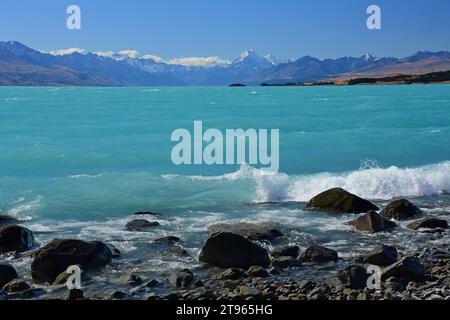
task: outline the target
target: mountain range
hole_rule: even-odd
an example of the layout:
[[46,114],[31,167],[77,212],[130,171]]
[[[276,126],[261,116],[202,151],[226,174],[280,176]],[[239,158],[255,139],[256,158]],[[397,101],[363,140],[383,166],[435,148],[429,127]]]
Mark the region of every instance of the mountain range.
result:
[[347,57],[323,60],[308,56],[293,60],[282,60],[270,55],[260,56],[253,50],[244,51],[235,61],[227,61],[216,57],[204,58],[203,63],[185,63],[186,59],[180,59],[168,62],[154,56],[142,56],[121,54],[81,53],[76,51],[65,53],[47,53],[32,49],[17,41],[0,42],[0,85],[5,86],[185,86],[192,85],[201,86],[228,85],[232,83],[255,84],[267,83],[272,84],[294,82],[335,81],[360,77],[380,77],[397,74],[411,75],[450,70],[450,52],[446,51],[435,52],[423,51],[405,58],[377,58],[369,54],[358,57]]

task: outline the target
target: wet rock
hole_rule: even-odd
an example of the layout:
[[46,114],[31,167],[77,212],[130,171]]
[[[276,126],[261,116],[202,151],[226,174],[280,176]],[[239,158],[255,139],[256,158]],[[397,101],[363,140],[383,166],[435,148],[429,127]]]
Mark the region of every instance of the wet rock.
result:
[[383,245],[364,255],[363,259],[364,263],[379,266],[389,266],[397,262],[398,258],[398,253],[396,248],[394,247]]
[[355,266],[350,266],[338,272],[337,276],[330,278],[332,284],[338,287],[342,286],[343,287],[357,290],[367,288],[367,282],[369,275],[365,267],[358,265],[353,265]]
[[143,279],[139,276],[134,274],[129,274],[131,275],[125,275],[120,278],[120,282],[123,284],[130,286],[137,286],[143,283]]
[[226,232],[233,233],[254,241],[267,241],[271,242],[283,236],[283,233],[278,230],[276,224],[270,223],[236,223],[234,224],[221,224],[215,225],[208,227],[208,232],[210,235],[221,232]]
[[190,255],[186,250],[181,247],[177,246],[173,246],[169,248],[163,251],[165,252],[163,253],[173,255],[180,257],[189,257]]
[[113,260],[114,259],[118,258],[122,255],[121,254],[120,250],[115,247],[114,245],[108,243],[107,245],[110,250],[111,250]]
[[357,213],[355,214],[364,213],[373,210],[380,210],[377,206],[370,202],[355,195],[350,193],[342,188],[335,188],[324,192],[318,195],[309,201],[304,210],[307,211],[320,211],[332,213]]
[[73,289],[69,291],[69,296],[68,294],[67,300],[85,300],[84,294],[82,290],[78,289]]
[[409,223],[408,228],[415,230],[426,229],[448,229],[448,223],[446,220],[442,220],[434,218],[428,218],[410,224]]
[[250,297],[256,297],[260,294],[259,290],[254,287],[246,286],[241,286],[238,288],[239,292],[239,296],[236,298],[243,299]]
[[405,257],[399,261],[390,266],[389,266],[382,271],[381,280],[384,281],[391,277],[399,278],[403,279],[403,281],[407,282],[411,281],[416,282],[423,282],[425,279],[425,271],[418,258],[414,257]]
[[236,234],[225,232],[221,232],[212,235],[206,242],[201,251],[199,258],[200,261],[208,264],[222,268],[238,268],[247,269],[252,266],[260,266],[267,267],[270,263],[270,259],[267,250],[264,249],[256,244],[241,236]]
[[107,245],[99,241],[87,242],[79,240],[55,239],[44,247],[38,250],[31,265],[31,271],[33,279],[38,282],[44,282],[53,283],[58,276],[70,266],[79,265],[84,272],[95,269],[104,267],[112,261],[112,253]]
[[374,233],[391,230],[397,227],[397,224],[386,219],[374,211],[369,211],[369,212],[355,220],[346,223],[346,224],[354,227],[358,231],[365,232]]
[[107,299],[110,300],[122,300],[127,298],[129,296],[125,293],[120,291],[114,291],[109,295]]
[[301,262],[297,259],[292,257],[286,256],[282,256],[284,257],[277,257],[273,259],[272,258],[271,266],[278,269],[283,269],[292,267],[296,267],[301,265]]
[[236,268],[231,268],[226,270],[219,275],[219,279],[224,280],[239,280],[243,278],[247,277],[247,275],[242,269]]
[[305,262],[319,263],[334,262],[338,260],[338,254],[335,250],[329,249],[318,245],[314,245],[310,247],[300,256],[300,261]]
[[410,220],[416,216],[422,214],[421,210],[409,201],[405,199],[399,199],[391,202],[383,209],[381,213],[385,218],[390,219],[394,219],[399,221]]
[[148,288],[154,288],[158,287],[162,285],[162,283],[155,279],[153,279],[151,280],[144,285]]
[[13,280],[18,278],[18,275],[14,268],[10,265],[4,264],[0,264],[0,289],[7,284]]
[[153,243],[161,245],[164,244],[173,244],[181,242],[181,239],[175,236],[169,236],[160,238],[154,240]]
[[266,269],[262,267],[258,266],[253,266],[249,268],[247,272],[249,275],[250,276],[256,278],[266,278],[270,276]]
[[169,278],[169,282],[173,287],[177,288],[186,289],[192,286],[193,286],[195,279],[194,274],[188,269],[183,269],[183,270],[173,273]]
[[13,280],[5,285],[4,285],[2,290],[9,293],[13,293],[22,292],[27,290],[30,289],[30,286],[24,281],[20,279],[15,279]]
[[26,251],[33,247],[35,243],[33,235],[31,231],[23,227],[14,225],[7,225],[0,228],[0,253],[17,252],[21,252]]
[[283,247],[273,251],[271,254],[272,257],[289,257],[298,258],[298,257],[300,253],[300,248],[297,246],[286,246],[284,247]]
[[151,222],[147,220],[143,219],[137,219],[129,222],[125,225],[125,229],[126,231],[137,232],[149,232],[151,229],[160,225],[158,222]]

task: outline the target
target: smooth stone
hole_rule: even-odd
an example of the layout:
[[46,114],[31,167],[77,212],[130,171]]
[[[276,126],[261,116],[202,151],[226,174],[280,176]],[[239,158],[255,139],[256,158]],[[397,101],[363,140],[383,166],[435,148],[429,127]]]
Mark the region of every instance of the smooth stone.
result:
[[389,266],[397,262],[398,258],[398,253],[396,248],[391,246],[381,245],[383,246],[378,247],[370,252],[364,255],[363,259],[364,263],[379,266]]
[[169,236],[160,238],[154,240],[153,243],[158,244],[173,244],[181,242],[181,239],[175,236]]
[[289,257],[298,258],[300,254],[300,248],[297,246],[287,246],[280,248],[273,251],[271,254],[272,257]]
[[32,232],[26,228],[20,226],[14,225],[7,225],[0,228],[0,253],[19,252],[23,252],[28,250],[35,245],[34,237]]
[[310,200],[304,209],[306,211],[321,211],[331,213],[356,213],[354,214],[364,213],[372,210],[376,211],[380,209],[372,203],[355,195],[350,193],[342,188],[333,188],[322,193],[316,196]]
[[272,259],[271,266],[275,268],[282,269],[293,267],[297,267],[301,265],[301,263],[298,259],[288,256],[285,256],[281,257],[276,257]]
[[207,230],[209,235],[212,235],[216,233],[223,232],[233,233],[254,241],[267,241],[271,242],[283,236],[283,233],[277,230],[277,225],[273,223],[245,223],[223,224],[219,224],[210,226]]
[[438,219],[434,218],[428,218],[415,222],[414,222],[408,225],[408,228],[415,230],[426,229],[448,229],[448,222],[445,220]]
[[391,202],[381,211],[381,215],[388,219],[394,219],[398,221],[412,220],[416,216],[421,214],[423,212],[419,208],[409,201],[405,199],[399,199]]
[[266,278],[270,276],[266,269],[260,266],[253,266],[249,268],[247,272],[249,275],[250,276],[256,278]]
[[206,263],[215,266],[222,268],[238,268],[247,269],[253,266],[261,266],[266,267],[270,265],[270,259],[267,250],[239,235],[226,232],[222,232],[213,235],[207,240],[201,251],[199,258],[200,262]]
[[358,231],[364,232],[375,233],[391,230],[399,226],[395,223],[386,219],[374,211],[371,211],[355,220],[346,223],[346,224],[354,227]]
[[305,262],[319,263],[334,262],[338,260],[338,253],[334,250],[326,248],[322,246],[316,245],[311,245],[300,257],[300,261]]
[[160,225],[158,222],[151,222],[147,220],[143,219],[137,219],[129,222],[125,225],[125,229],[126,231],[137,232],[147,232],[156,227]]
[[400,278],[407,282],[413,281],[416,282],[423,282],[425,279],[425,271],[419,259],[415,257],[404,257],[404,258],[390,266],[389,266],[382,271],[381,280],[385,282],[388,278],[393,277]]

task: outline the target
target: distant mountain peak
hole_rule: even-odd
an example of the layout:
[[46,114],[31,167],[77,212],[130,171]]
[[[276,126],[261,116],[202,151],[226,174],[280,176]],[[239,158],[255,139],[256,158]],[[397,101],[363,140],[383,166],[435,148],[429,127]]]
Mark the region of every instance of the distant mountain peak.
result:
[[365,60],[366,61],[374,60],[375,58],[372,54],[368,53],[365,53],[361,58]]

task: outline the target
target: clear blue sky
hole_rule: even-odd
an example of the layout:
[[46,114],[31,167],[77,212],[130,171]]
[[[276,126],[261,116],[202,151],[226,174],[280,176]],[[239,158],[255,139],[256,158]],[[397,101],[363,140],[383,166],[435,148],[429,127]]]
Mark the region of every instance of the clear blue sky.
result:
[[[219,56],[230,60],[247,48],[253,48],[261,54],[270,53],[283,58],[297,58],[306,54],[322,58],[351,55],[359,56],[366,52],[379,56],[405,56],[419,50],[450,50],[450,0],[444,0],[272,0],[87,0],[0,0],[0,40],[18,40],[38,50],[51,50],[77,47],[92,51],[118,51],[133,48],[143,54],[154,54],[167,58],[183,56]],[[366,9],[371,3],[381,6],[383,27],[382,31],[369,31],[366,27]],[[82,31],[70,31],[66,29],[66,7],[71,4],[78,4],[82,10]]]

